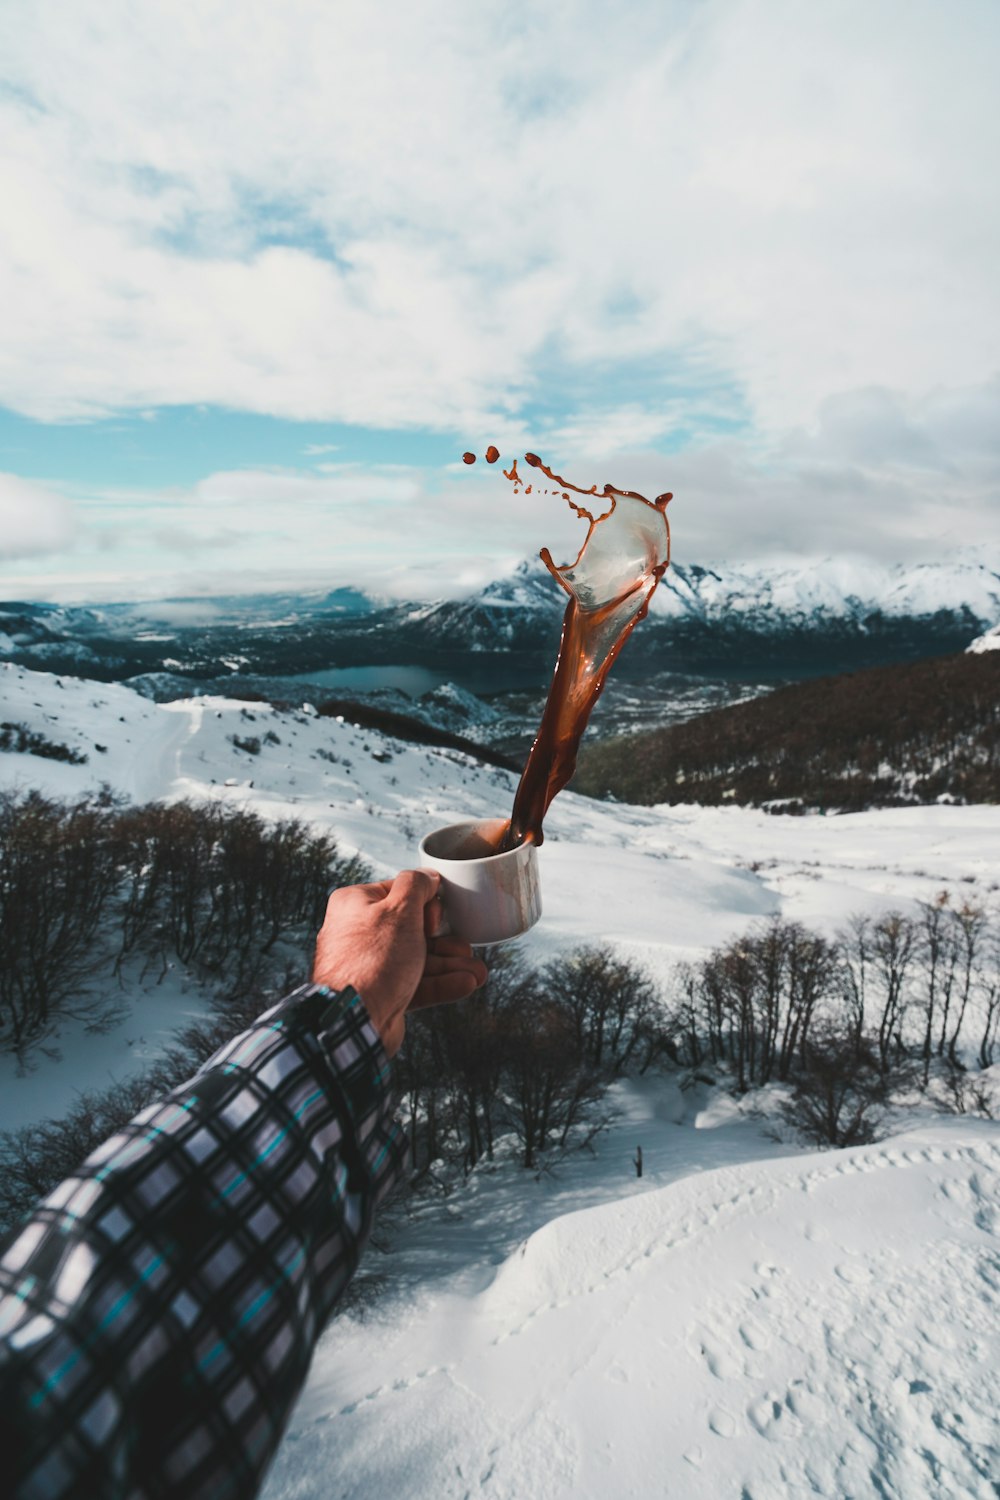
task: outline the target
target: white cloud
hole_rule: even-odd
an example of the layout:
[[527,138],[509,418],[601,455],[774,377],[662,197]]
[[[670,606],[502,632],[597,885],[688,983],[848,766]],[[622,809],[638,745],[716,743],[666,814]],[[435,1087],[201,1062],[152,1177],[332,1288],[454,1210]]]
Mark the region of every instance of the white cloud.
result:
[[668,487],[676,494],[670,510],[676,560],[702,562],[844,553],[891,562],[932,559],[959,546],[979,545],[1000,561],[1000,430],[995,418],[1000,401],[1000,379],[978,387],[906,401],[878,387],[823,402],[816,423],[793,431],[771,445],[731,437],[670,455],[623,451],[602,462],[601,477],[648,494]]
[[0,473],[0,558],[11,560],[62,551],[72,544],[77,534],[77,521],[71,501],[39,485],[7,473]]
[[837,6],[801,6],[790,1],[468,6],[457,0],[371,5],[300,0],[256,10],[248,25],[244,6],[201,7],[191,25],[179,25],[173,0],[73,0],[7,8],[0,52],[13,88],[0,119],[0,178],[6,204],[0,299],[5,309],[0,401],[41,419],[202,401],[285,416],[484,433],[491,420],[516,419],[545,377],[568,387],[585,376],[610,388],[606,400],[629,410],[637,441],[656,436],[656,399],[613,402],[618,361],[641,358],[655,368],[697,365],[743,391],[751,419],[774,439],[838,393],[878,386],[910,401],[935,389],[984,383],[997,370],[1000,201],[991,188],[1000,151],[1000,114],[994,109],[1000,17],[990,0],[969,0],[956,12],[931,0],[843,0]]
[[[73,512],[63,498],[10,476],[0,481],[0,518],[11,561],[0,576],[0,591],[10,597],[129,598],[352,585],[395,597],[426,598],[469,591],[547,545],[560,562],[577,555],[583,524],[558,497],[542,488],[516,494],[498,472],[526,442],[519,431],[496,467],[456,463],[445,470],[334,462],[314,468],[217,471],[188,488],[78,491]],[[878,387],[823,402],[817,420],[770,443],[723,437],[666,455],[641,446],[646,434],[629,409],[587,409],[569,420],[560,434],[567,477],[583,485],[609,483],[651,495],[670,489],[675,561],[703,563],[846,554],[888,564],[928,560],[970,544],[1000,562],[1000,429],[995,421],[1000,381],[906,401]]]

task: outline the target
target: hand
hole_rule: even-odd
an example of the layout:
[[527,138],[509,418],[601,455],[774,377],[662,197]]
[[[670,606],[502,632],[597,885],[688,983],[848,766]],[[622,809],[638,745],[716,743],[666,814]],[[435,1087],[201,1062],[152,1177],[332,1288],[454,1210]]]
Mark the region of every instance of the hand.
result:
[[430,870],[409,870],[391,880],[341,888],[331,894],[317,944],[312,980],[336,990],[351,985],[360,995],[390,1057],[403,1044],[406,1010],[457,1001],[468,996],[487,979],[486,965],[472,955],[471,946],[455,938],[438,936],[443,918],[439,890],[442,877]]

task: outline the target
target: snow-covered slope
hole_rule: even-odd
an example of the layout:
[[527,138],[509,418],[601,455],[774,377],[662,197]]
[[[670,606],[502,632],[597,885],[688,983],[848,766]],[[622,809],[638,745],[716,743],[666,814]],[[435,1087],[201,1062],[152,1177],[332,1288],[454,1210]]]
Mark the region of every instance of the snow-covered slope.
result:
[[651,614],[718,622],[735,618],[760,630],[829,620],[863,621],[876,612],[895,618],[932,616],[941,611],[968,615],[987,624],[1000,617],[1000,567],[960,553],[939,563],[885,567],[861,560],[831,558],[778,567],[747,566],[710,569],[677,563],[671,566],[652,601]]
[[[718,1087],[682,1094],[675,1080],[652,1075],[617,1089],[618,1119],[592,1146],[541,1177],[485,1161],[446,1206],[416,1204],[395,1229],[391,1255],[368,1257],[388,1282],[380,1302],[331,1326],[265,1492],[269,1500],[482,1495],[490,1500],[667,1495],[683,1499],[994,1496],[1000,1446],[1000,1287],[996,1257],[1000,1124],[940,1117],[925,1103],[897,1138],[855,1151],[819,1154],[776,1143]],[[779,819],[739,808],[637,808],[562,794],[553,806],[540,855],[544,917],[525,943],[541,959],[585,941],[610,942],[666,983],[675,967],[774,912],[829,933],[851,913],[906,909],[946,888],[991,902],[1000,879],[1000,807],[928,807],[833,818]],[[69,798],[107,783],[133,797],[207,797],[310,820],[386,874],[413,862],[422,833],[454,818],[507,812],[515,778],[458,752],[404,744],[344,722],[209,697],[158,705],[118,688],[0,666],[0,715],[89,757],[84,765],[0,753],[0,789],[36,787]],[[28,1079],[0,1069],[0,1104],[10,1122],[47,1113],[41,1102],[120,1075],[164,1017],[144,995],[120,1029],[82,1052],[67,1031],[62,1063],[42,1054]],[[630,1156],[641,1141],[647,1170],[637,1181]],[[232,737],[261,741],[256,755],[234,746]],[[181,984],[171,994],[185,1020]]]
[[865,1497],[995,1497],[1000,1370],[997,1342],[996,1222],[1000,1199],[1000,1148],[995,1125],[952,1121],[872,1147],[700,1173],[549,1222],[502,1262],[484,1291],[461,1296],[442,1288],[395,1300],[365,1320],[338,1322],[321,1345],[309,1386],[264,1492],[268,1500],[350,1495],[353,1500],[454,1500],[473,1495],[498,1500],[593,1500],[666,1495],[681,1500]]
[[980,654],[1000,649],[1000,625],[996,625],[971,642],[967,649],[970,653]]

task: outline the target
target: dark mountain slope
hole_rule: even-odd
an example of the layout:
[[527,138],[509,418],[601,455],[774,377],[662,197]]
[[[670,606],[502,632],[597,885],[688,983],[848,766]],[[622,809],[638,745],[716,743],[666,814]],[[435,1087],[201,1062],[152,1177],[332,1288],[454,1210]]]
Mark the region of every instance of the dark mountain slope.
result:
[[573,789],[649,805],[657,802],[758,805],[785,802],[782,812],[811,808],[850,809],[929,802],[944,797],[967,802],[1000,802],[1000,651],[975,655],[958,655],[797,683],[750,702],[711,712],[672,727],[595,744],[584,751]]

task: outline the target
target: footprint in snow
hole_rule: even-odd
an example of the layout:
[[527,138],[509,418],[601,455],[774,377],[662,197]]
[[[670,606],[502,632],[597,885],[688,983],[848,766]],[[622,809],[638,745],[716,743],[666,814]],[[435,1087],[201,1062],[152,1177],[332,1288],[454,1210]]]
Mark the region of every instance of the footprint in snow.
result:
[[872,1279],[872,1274],[869,1268],[862,1263],[842,1262],[835,1267],[835,1273],[841,1281],[853,1286],[864,1285]]
[[771,1340],[765,1328],[754,1320],[750,1318],[743,1320],[739,1328],[740,1336],[746,1346],[755,1351],[763,1351],[769,1347]]
[[698,1334],[693,1354],[702,1357],[710,1373],[714,1378],[722,1380],[735,1378],[746,1373],[744,1367],[723,1345],[707,1334]]
[[784,1409],[781,1403],[769,1396],[764,1396],[750,1403],[747,1409],[747,1415],[750,1422],[759,1435],[771,1441],[790,1435],[781,1429]]
[[720,1437],[728,1439],[735,1436],[737,1429],[736,1420],[731,1413],[721,1408],[714,1408],[709,1415],[708,1425],[713,1433]]

